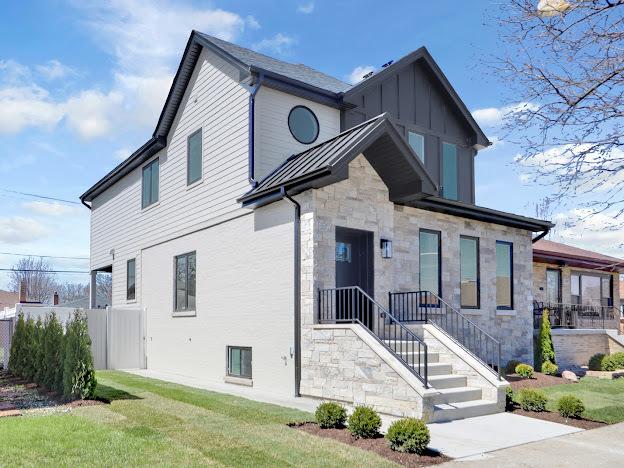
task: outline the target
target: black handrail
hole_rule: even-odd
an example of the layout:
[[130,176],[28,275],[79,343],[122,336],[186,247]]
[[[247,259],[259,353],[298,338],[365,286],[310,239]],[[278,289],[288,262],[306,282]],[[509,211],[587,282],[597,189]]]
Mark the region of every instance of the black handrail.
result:
[[393,292],[389,293],[390,312],[405,322],[417,322],[430,323],[438,328],[495,373],[502,380],[502,371],[500,363],[501,355],[501,346],[500,342],[437,295],[429,291],[410,291],[408,292]]
[[361,325],[396,357],[428,388],[428,359],[426,343],[406,327],[383,307],[359,287],[353,287],[322,289],[318,289],[318,323],[356,323]]
[[534,328],[539,329],[544,309],[548,309],[551,327],[556,328],[587,329],[606,329],[610,328],[617,329],[619,322],[619,316],[613,306],[608,306],[584,304],[572,304],[540,302],[534,301]]

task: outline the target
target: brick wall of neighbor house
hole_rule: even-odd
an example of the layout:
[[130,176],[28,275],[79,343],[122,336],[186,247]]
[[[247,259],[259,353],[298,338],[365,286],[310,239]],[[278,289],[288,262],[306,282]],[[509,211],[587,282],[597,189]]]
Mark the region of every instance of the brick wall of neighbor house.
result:
[[561,271],[561,277],[562,287],[561,291],[562,297],[562,303],[567,304],[571,304],[571,288],[570,277],[573,272],[585,272],[594,274],[598,273],[603,275],[610,274],[613,278],[613,305],[617,311],[620,307],[620,288],[619,273],[613,272],[607,272],[567,266],[558,267],[557,265],[535,262],[533,264],[533,276],[534,280],[533,291],[534,300],[541,302],[546,302],[546,271],[550,268],[555,269],[559,268]]
[[595,330],[571,329],[552,329],[553,344],[556,355],[557,363],[561,369],[586,366],[592,356],[598,353],[607,354],[611,354],[624,351],[624,346],[621,341],[613,338],[604,330],[599,329]]
[[[419,286],[418,259],[418,236],[420,227],[442,231],[442,297],[453,306],[459,306],[459,235],[478,236],[480,240],[481,309],[464,311],[474,320],[502,342],[502,363],[512,358],[527,361],[532,360],[532,257],[531,232],[407,207],[396,206],[388,200],[388,191],[382,180],[364,157],[360,156],[349,164],[349,179],[320,189],[307,191],[298,197],[302,204],[302,392],[316,393],[314,378],[309,373],[319,356],[317,347],[323,343],[317,340],[312,330],[316,312],[316,289],[335,287],[335,227],[339,226],[372,231],[374,235],[374,283],[375,298],[386,307],[388,291],[417,290]],[[497,311],[495,304],[495,240],[511,241],[514,245],[514,311]],[[394,258],[382,259],[378,248],[380,238],[393,239]]]

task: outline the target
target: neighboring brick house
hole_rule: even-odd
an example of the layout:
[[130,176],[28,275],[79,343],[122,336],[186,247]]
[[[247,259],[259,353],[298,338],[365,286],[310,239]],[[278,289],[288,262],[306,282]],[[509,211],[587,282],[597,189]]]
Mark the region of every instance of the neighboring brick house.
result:
[[353,86],[300,64],[290,64],[197,32],[192,33],[153,137],[80,197],[91,210],[91,265],[93,286],[98,271],[112,272],[112,306],[145,309],[147,368],[213,381],[252,386],[260,392],[302,395],[371,405],[387,413],[445,420],[504,410],[504,382],[497,373],[509,358],[527,360],[532,356],[532,240],[552,228],[552,223],[475,205],[475,156],[490,143],[425,47],[420,48]]
[[8,291],[0,290],[0,311],[2,311],[6,308],[11,308],[15,307],[15,305],[19,300],[19,294],[16,292],[12,292]]

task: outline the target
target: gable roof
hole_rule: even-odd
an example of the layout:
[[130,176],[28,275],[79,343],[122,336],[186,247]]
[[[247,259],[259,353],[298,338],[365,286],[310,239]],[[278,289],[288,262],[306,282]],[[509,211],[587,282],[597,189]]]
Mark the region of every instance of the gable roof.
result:
[[533,255],[534,261],[542,261],[548,263],[563,263],[584,268],[597,268],[606,271],[617,271],[624,272],[624,260],[573,246],[544,239],[542,239],[534,243],[533,248]]
[[441,69],[430,54],[426,47],[423,46],[405,56],[366,79],[357,84],[344,93],[344,101],[349,102],[350,98],[368,88],[383,81],[399,70],[417,61],[421,61],[425,63],[432,75],[437,81],[447,95],[458,109],[466,122],[475,133],[476,137],[476,144],[480,146],[486,147],[491,145],[491,143],[449,81]]
[[239,199],[244,206],[265,204],[277,200],[287,191],[292,194],[334,183],[348,177],[348,163],[360,154],[364,154],[388,187],[391,201],[403,201],[413,199],[426,194],[433,194],[437,192],[437,187],[412,149],[398,133],[387,114],[382,114],[302,152],[289,157],[254,188]]

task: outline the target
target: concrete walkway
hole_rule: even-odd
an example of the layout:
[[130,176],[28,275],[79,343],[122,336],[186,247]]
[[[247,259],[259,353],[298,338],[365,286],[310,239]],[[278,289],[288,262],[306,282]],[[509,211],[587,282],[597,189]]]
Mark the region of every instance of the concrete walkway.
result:
[[[433,423],[428,425],[431,433],[431,447],[453,458],[480,456],[484,453],[531,442],[555,437],[579,431],[579,429],[568,426],[507,413],[490,415],[442,423]],[[211,391],[226,393],[253,400],[297,409],[313,413],[320,402],[318,399],[289,397],[261,392],[253,388],[198,379],[190,377],[150,370],[127,370],[129,373]],[[382,432],[386,431],[389,425],[398,418],[390,416],[382,415]]]
[[468,459],[458,460],[440,465],[440,467],[479,468],[496,467],[586,467],[611,467],[624,466],[624,422],[591,430],[584,431],[501,450]]

